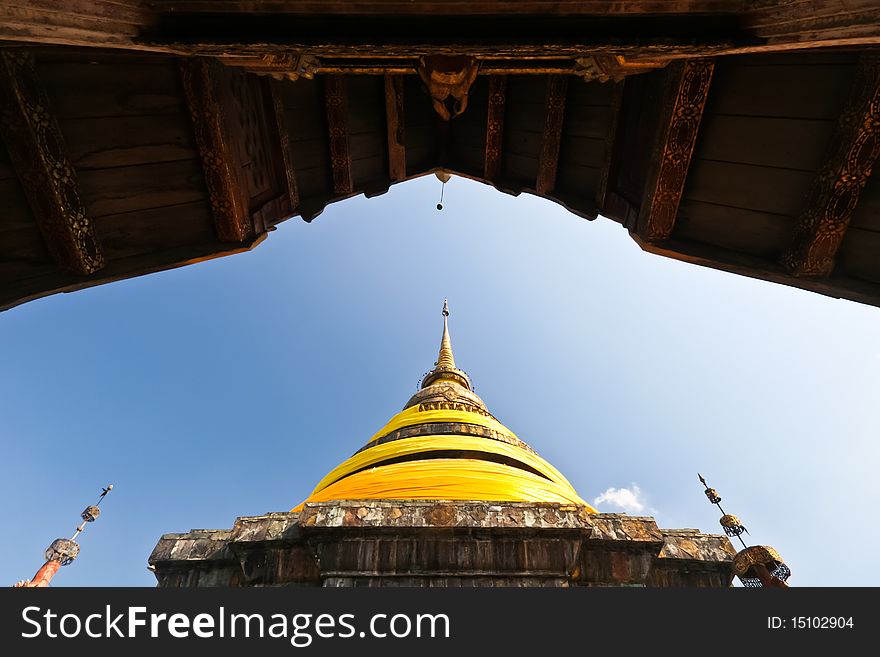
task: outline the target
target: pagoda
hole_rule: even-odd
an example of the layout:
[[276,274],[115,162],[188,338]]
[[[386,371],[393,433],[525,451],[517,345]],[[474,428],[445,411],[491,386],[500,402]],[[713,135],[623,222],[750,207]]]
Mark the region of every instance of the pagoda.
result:
[[290,511],[236,519],[231,530],[200,530],[162,536],[148,560],[160,587],[293,585],[341,587],[364,586],[536,586],[549,587],[588,586],[727,587],[733,581],[735,552],[727,536],[705,534],[693,529],[660,529],[652,517],[601,513],[581,498],[563,474],[493,416],[481,398],[475,394],[470,377],[456,365],[448,325],[448,306],[444,301],[442,338],[437,360],[405,407],[350,457],[322,478],[308,497]]

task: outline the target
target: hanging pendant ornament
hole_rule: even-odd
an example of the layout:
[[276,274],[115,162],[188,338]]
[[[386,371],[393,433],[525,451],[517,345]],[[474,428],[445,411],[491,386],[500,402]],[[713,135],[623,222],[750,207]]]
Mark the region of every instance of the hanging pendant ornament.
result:
[[441,192],[440,201],[435,208],[439,211],[443,209],[443,204],[442,204],[445,187],[446,183],[451,179],[451,175],[445,171],[441,170],[435,173],[435,175],[441,182]]

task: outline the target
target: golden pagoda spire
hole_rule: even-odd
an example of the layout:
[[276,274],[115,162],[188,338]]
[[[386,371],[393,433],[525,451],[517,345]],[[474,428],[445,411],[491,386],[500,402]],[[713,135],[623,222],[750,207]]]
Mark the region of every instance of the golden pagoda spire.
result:
[[442,314],[443,318],[443,330],[438,358],[432,370],[426,374],[421,384],[422,388],[443,381],[459,384],[468,390],[472,390],[472,385],[466,373],[456,367],[448,326],[448,319],[449,313],[448,300],[444,299]]
[[301,511],[306,503],[340,500],[454,500],[534,502],[580,506],[589,514],[597,511],[580,497],[564,476],[491,414],[483,401],[473,390],[469,377],[455,365],[448,326],[449,302],[443,300],[443,329],[439,354],[432,370],[424,375],[419,389],[398,412],[354,454],[328,473],[316,486],[309,497],[293,511]]
[[444,298],[444,303],[442,312],[443,316],[443,331],[438,359],[435,364],[435,367],[455,368],[455,362],[448,329],[448,318],[449,314],[448,305],[448,300]]

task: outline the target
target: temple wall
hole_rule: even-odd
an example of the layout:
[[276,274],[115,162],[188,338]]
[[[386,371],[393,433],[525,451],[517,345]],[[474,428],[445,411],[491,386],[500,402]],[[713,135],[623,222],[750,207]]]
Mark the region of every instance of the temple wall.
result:
[[734,550],[727,537],[700,533],[696,530],[660,530],[652,518],[612,514],[588,514],[580,507],[545,504],[427,501],[354,501],[307,504],[300,513],[276,513],[238,519],[231,530],[211,531],[202,530],[163,536],[149,558],[160,587],[249,586],[310,586],[349,587],[406,586],[451,587],[682,586],[730,586]]

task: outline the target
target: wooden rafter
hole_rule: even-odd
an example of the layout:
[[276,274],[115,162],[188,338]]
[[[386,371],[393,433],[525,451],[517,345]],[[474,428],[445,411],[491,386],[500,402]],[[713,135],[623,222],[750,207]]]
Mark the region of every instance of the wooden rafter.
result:
[[333,181],[333,190],[335,194],[351,194],[353,190],[351,159],[346,114],[346,105],[345,82],[343,76],[335,75],[323,76],[323,86],[327,120],[328,135]]
[[224,122],[222,106],[218,98],[222,92],[216,88],[215,79],[212,70],[217,64],[203,58],[190,58],[181,61],[181,77],[199,151],[208,191],[217,235],[223,242],[243,242],[253,230],[248,212],[248,205],[232,145],[232,139]]
[[669,84],[667,98],[661,110],[661,121],[653,158],[655,163],[651,170],[640,209],[637,225],[637,232],[645,241],[656,241],[668,239],[672,234],[709,90],[715,63],[707,58],[675,63],[668,68]]
[[140,0],[88,1],[48,2],[44,0],[17,0],[0,2],[0,40],[69,46],[121,48],[135,50],[156,50],[157,48],[138,43],[138,38],[142,30],[155,28],[159,15]]
[[803,48],[877,45],[880,32],[880,8],[874,0],[850,0],[843,2],[836,0],[813,0],[806,4],[797,0],[776,0],[772,2],[756,2],[746,3],[746,10],[741,17],[743,27],[756,38],[751,50],[746,45],[742,50],[752,51],[755,46],[767,52],[771,49],[788,50]]
[[596,194],[596,205],[601,211],[607,206],[609,180],[613,163],[615,145],[617,138],[619,119],[623,99],[625,80],[615,83],[612,97],[609,121],[605,139],[605,151]]
[[880,153],[880,58],[876,55],[864,55],[860,60],[854,86],[840,119],[830,150],[830,156],[814,178],[804,212],[801,216],[793,243],[783,256],[783,263],[787,270],[794,275],[827,276],[833,271],[837,252],[842,243],[851,218]]
[[548,194],[554,190],[556,180],[568,85],[568,77],[556,75],[548,77],[545,106],[545,118],[535,190],[540,194]]
[[290,140],[285,111],[277,85],[274,81],[269,85],[273,112],[275,121],[274,125],[278,138],[278,143],[282,161],[284,178],[289,205],[288,211],[292,213],[298,209],[300,203],[298,187],[290,149]]
[[635,232],[630,235],[644,251],[688,263],[717,269],[749,277],[795,287],[833,297],[846,299],[876,306],[880,305],[880,285],[866,280],[845,276],[831,278],[815,277],[793,277],[782,268],[763,257],[737,252],[717,245],[687,240],[681,240],[675,237],[661,242],[644,242]]
[[32,55],[23,51],[3,50],[0,54],[0,128],[12,162],[47,248],[55,261],[63,268],[80,275],[92,274],[104,267],[105,262],[92,220],[88,215],[82,199],[75,169],[66,155],[64,141],[57,121],[50,111],[49,99],[37,76]]
[[60,272],[49,275],[15,281],[13,285],[4,285],[0,291],[0,312],[35,299],[62,292],[72,292],[107,283],[167,270],[198,263],[217,258],[249,251],[261,243],[266,238],[267,232],[250,237],[240,243],[221,242],[216,240],[204,243],[192,243],[112,261],[103,269],[89,277],[75,278]]
[[489,82],[489,88],[485,152],[484,169],[484,178],[491,181],[496,181],[500,175],[502,151],[507,79],[507,76],[491,76]]
[[404,103],[403,80],[402,76],[396,75],[385,75],[384,80],[388,153],[388,166],[389,178],[393,181],[403,180],[406,176],[405,125],[405,108]]

